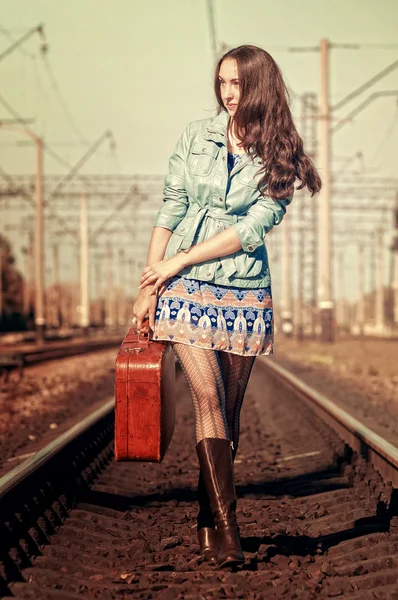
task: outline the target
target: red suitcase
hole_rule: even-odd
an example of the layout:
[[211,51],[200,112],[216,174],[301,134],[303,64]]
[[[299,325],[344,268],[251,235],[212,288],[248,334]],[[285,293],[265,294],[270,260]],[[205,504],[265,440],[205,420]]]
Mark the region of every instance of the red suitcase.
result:
[[139,337],[136,329],[131,327],[121,345],[116,360],[115,383],[115,429],[114,452],[115,460],[162,462],[174,432],[175,410],[175,356],[170,344],[151,340],[148,335]]

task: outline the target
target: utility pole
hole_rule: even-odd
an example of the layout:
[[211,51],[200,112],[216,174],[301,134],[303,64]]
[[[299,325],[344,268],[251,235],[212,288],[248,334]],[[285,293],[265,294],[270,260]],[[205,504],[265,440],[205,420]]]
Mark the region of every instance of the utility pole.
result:
[[54,287],[60,286],[59,285],[59,250],[58,243],[54,243],[52,247],[53,267],[53,283]]
[[95,319],[96,325],[101,326],[102,324],[102,308],[101,285],[101,264],[99,255],[96,255],[94,266],[94,292],[96,311],[95,310],[96,317]]
[[385,324],[384,309],[384,286],[383,267],[384,269],[383,260],[383,230],[379,229],[377,232],[376,265],[377,263],[376,274],[376,327],[378,332],[382,334],[384,333]]
[[281,227],[282,243],[281,254],[282,266],[281,299],[281,330],[286,336],[290,336],[293,331],[292,291],[291,278],[291,254],[290,231],[289,215],[286,215]]
[[[29,128],[21,125],[21,118],[11,123],[0,121],[0,127],[5,129],[16,130],[29,136],[35,144],[36,150],[36,180],[35,185],[36,207],[35,240],[35,308],[34,312],[35,316],[36,338],[37,345],[44,344],[45,317],[44,316],[44,175],[43,171],[44,155],[44,143],[42,138]],[[13,126],[15,122],[16,126]]]
[[89,323],[89,250],[88,229],[88,204],[86,191],[84,190],[81,197],[81,208],[80,231],[80,297],[81,317],[80,324],[83,330],[84,334],[87,334]]
[[396,90],[374,93],[344,119],[340,119],[336,125],[331,127],[331,114],[359,95],[396,69],[398,68],[398,59],[391,64],[333,106],[330,106],[329,97],[329,48],[354,48],[358,46],[351,44],[330,44],[329,40],[322,39],[319,47],[290,47],[290,51],[308,52],[320,51],[321,66],[320,75],[319,129],[319,163],[323,185],[318,197],[318,234],[319,238],[318,251],[318,280],[317,299],[321,341],[329,342],[334,340],[334,308],[332,286],[331,188],[330,168],[331,148],[331,134],[336,132],[373,101],[379,97],[394,96],[398,95]]
[[36,144],[36,159],[37,163],[36,174],[36,215],[35,238],[35,314],[36,336],[37,344],[42,345],[44,341],[45,318],[44,317],[44,190],[43,167],[43,139],[35,134],[33,138]]
[[[299,340],[303,339],[304,329],[303,309],[304,303],[304,258],[303,245],[299,239],[297,250],[297,295],[295,305],[294,328],[296,338]],[[298,230],[298,234],[300,238],[304,232],[301,225]]]
[[213,0],[207,0],[207,9],[209,22],[210,36],[213,56],[216,62],[218,59],[217,55],[218,51],[217,44],[217,40],[215,24],[214,11]]
[[52,297],[53,301],[52,314],[52,324],[56,327],[60,327],[60,293],[59,270],[59,260],[58,243],[53,243],[52,248],[52,255],[53,265],[52,269],[53,277],[53,284]]
[[106,264],[106,279],[107,283],[106,298],[106,314],[105,323],[108,328],[114,325],[113,312],[113,284],[112,267],[111,262],[112,256],[110,243],[109,240],[106,244],[106,258],[105,256]]
[[394,215],[395,235],[392,244],[391,248],[392,254],[392,284],[391,284],[393,296],[393,319],[394,327],[398,327],[398,192],[396,198],[396,205],[394,211]]
[[129,275],[128,260],[125,253],[123,256],[123,325],[125,326],[127,322],[128,318],[128,273]]
[[4,294],[3,291],[3,249],[0,245],[0,325],[2,320],[3,314],[3,306],[4,302],[3,297]]
[[338,324],[340,331],[344,329],[346,325],[345,305],[345,301],[344,268],[344,252],[340,251],[337,257],[338,265],[338,271],[339,275],[337,279],[337,284],[336,297],[337,301],[336,306],[336,320]]
[[328,39],[322,39],[320,46],[321,70],[320,82],[319,115],[319,163],[322,180],[322,188],[318,196],[318,307],[320,323],[320,336],[322,342],[330,342],[334,341],[333,320],[334,316],[333,312],[332,277],[331,195],[330,167],[331,155],[330,118],[329,95],[329,43]]
[[124,260],[124,249],[119,249],[118,254],[118,283],[117,306],[117,316],[116,323],[120,326],[125,324],[125,283]]
[[23,263],[23,276],[24,280],[23,285],[23,313],[26,317],[29,313],[29,305],[30,291],[29,272],[29,252],[28,248],[22,248],[22,252],[24,256]]
[[132,318],[133,297],[134,293],[134,288],[136,284],[136,277],[135,273],[136,269],[136,263],[135,259],[130,258],[128,261],[128,270],[127,283],[129,291],[128,297],[127,308],[126,322],[128,323],[130,318]]
[[358,288],[357,292],[358,296],[357,303],[357,323],[359,332],[362,337],[364,332],[365,312],[365,307],[364,303],[365,299],[364,280],[364,247],[361,241],[358,245]]
[[[300,241],[299,252],[301,257],[303,274],[302,299],[306,310],[303,316],[303,327],[305,331],[305,324],[309,326],[310,336],[316,338],[317,290],[317,199],[312,198],[302,189],[297,193],[297,200],[300,205],[299,222],[304,220],[306,224],[305,232]],[[315,164],[317,163],[317,114],[318,110],[317,103],[317,97],[315,93],[304,93],[301,98],[301,130],[302,136],[305,141],[306,151]]]
[[[72,326],[76,325],[81,327],[82,318],[81,295],[81,280],[82,276],[81,273],[82,269],[81,264],[81,245],[80,230],[79,233],[79,243],[75,246],[73,254],[74,262],[77,267],[77,272],[78,276],[76,281],[71,281],[70,285],[71,289],[70,316]],[[81,192],[80,194],[80,212],[81,210]],[[81,214],[80,216],[79,226],[81,227]]]
[[25,309],[25,314],[30,316],[32,305],[32,291],[33,283],[34,261],[34,234],[32,230],[28,233],[28,241],[27,264],[26,277],[27,289]]
[[376,250],[377,246],[376,245],[376,233],[377,232],[373,231],[371,237],[371,245],[374,251],[371,252],[369,263],[369,286],[373,297],[375,298],[376,292]]

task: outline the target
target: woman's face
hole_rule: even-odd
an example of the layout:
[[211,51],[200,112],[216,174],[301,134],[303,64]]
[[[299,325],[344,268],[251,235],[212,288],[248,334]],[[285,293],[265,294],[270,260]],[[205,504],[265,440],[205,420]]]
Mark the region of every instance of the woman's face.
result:
[[221,65],[219,73],[220,92],[222,100],[231,117],[234,115],[239,102],[240,94],[238,72],[237,63],[236,59],[229,58],[224,60]]

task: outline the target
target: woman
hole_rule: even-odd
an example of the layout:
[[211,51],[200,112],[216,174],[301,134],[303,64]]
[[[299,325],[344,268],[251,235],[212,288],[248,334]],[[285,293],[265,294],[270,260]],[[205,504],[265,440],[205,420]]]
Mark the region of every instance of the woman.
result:
[[194,404],[196,449],[200,468],[197,495],[199,506],[197,529],[200,551],[206,559],[221,566],[244,563],[237,522],[233,462],[238,448],[241,406],[255,357],[273,353],[273,318],[270,274],[264,236],[276,225],[280,223],[292,198],[296,178],[314,195],[321,187],[321,181],[312,162],[303,150],[303,143],[296,130],[289,107],[290,98],[277,64],[265,50],[252,45],[243,45],[229,51],[218,61],[215,72],[214,89],[218,105],[217,116],[191,122],[184,130],[170,158],[164,189],[164,202],[156,217],[148,254],[147,266],[143,269],[139,295],[133,310],[138,329],[147,313],[154,340],[167,340],[171,343],[187,379]]

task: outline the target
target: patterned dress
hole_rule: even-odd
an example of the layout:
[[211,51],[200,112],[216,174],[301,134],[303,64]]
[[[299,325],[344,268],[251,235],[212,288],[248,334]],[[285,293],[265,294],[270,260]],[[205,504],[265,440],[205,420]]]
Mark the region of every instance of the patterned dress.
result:
[[[177,276],[168,279],[167,288],[158,298],[153,335],[153,340],[162,340],[173,341],[208,349],[225,351],[240,355],[249,356],[273,353],[273,315],[271,287],[261,288],[247,288],[220,285],[209,282]],[[228,153],[228,174],[242,155]],[[230,182],[229,178],[227,188],[227,194]]]

